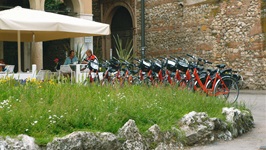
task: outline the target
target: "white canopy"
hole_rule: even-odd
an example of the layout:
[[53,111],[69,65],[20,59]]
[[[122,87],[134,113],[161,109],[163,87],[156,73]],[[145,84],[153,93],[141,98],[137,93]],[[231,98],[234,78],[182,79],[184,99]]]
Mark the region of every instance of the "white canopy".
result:
[[22,8],[19,6],[8,10],[0,11],[0,41],[18,41],[18,66],[19,72],[21,67],[20,60],[20,42],[34,42],[54,40],[58,39],[79,37],[90,36],[95,36],[110,35],[110,28],[108,24],[101,23],[93,21],[63,15],[42,11]]
[[[81,37],[88,36],[93,36],[110,35],[110,29],[108,24],[101,23],[93,21],[63,15],[42,11],[38,10],[26,9],[18,6],[8,10],[0,11],[0,41],[17,41],[17,31],[20,31],[21,37],[21,42],[29,42],[36,41],[34,42],[53,40],[67,38]],[[32,38],[35,36],[35,39]]]

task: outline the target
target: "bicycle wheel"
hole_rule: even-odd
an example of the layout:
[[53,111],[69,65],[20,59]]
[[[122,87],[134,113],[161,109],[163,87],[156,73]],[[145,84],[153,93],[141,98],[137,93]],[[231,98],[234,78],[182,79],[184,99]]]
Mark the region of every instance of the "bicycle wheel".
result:
[[142,82],[139,77],[134,77],[133,75],[132,82],[131,84],[134,85],[141,85],[142,83]]
[[216,84],[215,85],[214,91],[214,95],[218,97],[219,98],[226,100],[230,103],[233,103],[237,101],[239,94],[239,88],[237,83],[233,78],[229,77],[223,77],[222,79],[218,80]]

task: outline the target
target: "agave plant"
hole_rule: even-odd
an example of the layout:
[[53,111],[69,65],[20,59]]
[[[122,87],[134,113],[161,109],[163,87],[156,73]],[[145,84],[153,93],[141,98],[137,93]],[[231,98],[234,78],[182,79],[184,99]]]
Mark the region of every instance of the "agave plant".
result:
[[77,44],[77,46],[75,50],[73,51],[75,51],[75,55],[78,59],[79,62],[83,62],[82,61],[85,57],[86,54],[84,53],[82,53],[83,48],[84,44]]
[[117,36],[113,36],[113,37],[115,41],[115,47],[116,47],[115,49],[119,58],[120,59],[127,60],[127,61],[131,60],[133,56],[132,57],[133,45],[133,40],[131,39],[130,41],[128,38],[125,44],[125,45],[124,49],[122,43],[122,38],[121,40],[118,34]]

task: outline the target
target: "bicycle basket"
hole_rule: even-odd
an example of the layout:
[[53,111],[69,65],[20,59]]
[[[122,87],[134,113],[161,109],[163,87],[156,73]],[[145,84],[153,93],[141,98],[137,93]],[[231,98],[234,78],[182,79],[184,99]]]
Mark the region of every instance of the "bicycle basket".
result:
[[157,63],[159,62],[154,62],[152,66],[152,71],[158,73],[160,72],[158,71],[160,71],[162,67],[161,64]]
[[182,71],[185,72],[186,72],[188,68],[188,64],[184,61],[178,61],[177,65],[177,69]]
[[167,60],[166,64],[166,68],[171,71],[176,71],[177,67],[176,69],[176,63],[175,62],[171,60]]
[[140,63],[140,68],[143,72],[147,72],[150,71],[151,67],[151,63],[144,60],[143,59]]

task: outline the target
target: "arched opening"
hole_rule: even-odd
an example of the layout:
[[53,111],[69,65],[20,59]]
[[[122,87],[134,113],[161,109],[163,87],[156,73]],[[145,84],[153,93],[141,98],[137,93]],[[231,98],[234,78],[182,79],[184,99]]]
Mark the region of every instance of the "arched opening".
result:
[[123,48],[125,47],[128,40],[132,40],[133,38],[133,27],[132,18],[129,12],[125,7],[119,6],[117,7],[115,7],[114,14],[111,23],[111,39],[112,56],[118,58],[118,56],[116,50],[115,51],[116,46],[114,38],[114,36],[117,37],[117,35],[119,36],[122,41]]
[[[17,43],[18,42],[3,42],[3,59],[4,59],[6,64],[10,64],[15,65],[15,67],[14,71],[17,72],[18,68],[18,55],[17,48],[18,50]],[[29,0],[0,0],[0,10],[4,10],[12,8],[16,6],[20,6],[24,8],[30,8]],[[25,44],[21,43],[21,52],[23,55],[24,51],[24,45]],[[24,62],[24,58],[22,54],[21,61]],[[24,68],[24,65],[23,62],[21,67]]]

